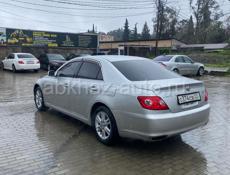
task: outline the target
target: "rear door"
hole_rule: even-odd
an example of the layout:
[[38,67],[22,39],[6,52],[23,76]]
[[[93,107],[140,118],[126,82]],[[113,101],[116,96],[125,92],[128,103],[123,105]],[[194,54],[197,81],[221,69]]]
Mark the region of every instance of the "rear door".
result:
[[4,61],[4,67],[7,69],[11,69],[9,66],[10,59],[12,59],[11,56],[12,58],[12,54],[9,54]]
[[71,101],[73,105],[72,108],[77,115],[84,117],[83,120],[89,120],[86,118],[88,111],[89,107],[91,103],[97,96],[100,91],[100,88],[103,83],[103,77],[101,67],[99,62],[89,60],[85,60],[82,65],[77,75],[77,79],[75,79],[72,83],[72,87],[77,88],[78,90],[78,95],[73,95]]
[[180,74],[184,75],[188,74],[188,68],[183,57],[184,56],[177,56],[175,59],[176,68],[178,69]]
[[198,66],[195,64],[194,63],[189,57],[185,56],[183,56],[184,60],[186,64],[186,66],[188,69],[188,74],[192,75],[196,75],[198,70]]

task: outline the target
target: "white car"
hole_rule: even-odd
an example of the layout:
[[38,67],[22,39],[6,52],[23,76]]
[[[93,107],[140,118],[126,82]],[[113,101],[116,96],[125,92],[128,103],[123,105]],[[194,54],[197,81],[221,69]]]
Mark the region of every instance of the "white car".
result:
[[6,42],[6,35],[4,34],[0,34],[0,43],[3,44]]
[[11,53],[13,54],[9,54],[2,62],[3,69],[12,70],[14,72],[16,72],[20,70],[34,70],[36,73],[40,68],[40,63],[38,59],[34,56],[32,54],[26,53]]

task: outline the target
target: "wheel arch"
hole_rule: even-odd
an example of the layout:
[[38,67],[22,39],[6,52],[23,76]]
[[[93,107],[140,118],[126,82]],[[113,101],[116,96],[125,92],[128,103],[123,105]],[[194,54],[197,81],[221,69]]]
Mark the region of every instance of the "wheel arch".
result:
[[33,91],[34,94],[36,89],[36,88],[40,87],[40,85],[36,83],[34,86]]
[[179,72],[180,72],[179,68],[175,66],[171,69],[172,71],[177,70]]
[[98,107],[103,106],[109,109],[112,114],[113,114],[111,110],[108,105],[104,104],[106,103],[101,102],[97,101],[99,102],[95,102],[91,108],[90,113],[90,122],[89,122],[91,125],[92,127],[93,125],[92,121],[93,123],[93,114],[94,112]]

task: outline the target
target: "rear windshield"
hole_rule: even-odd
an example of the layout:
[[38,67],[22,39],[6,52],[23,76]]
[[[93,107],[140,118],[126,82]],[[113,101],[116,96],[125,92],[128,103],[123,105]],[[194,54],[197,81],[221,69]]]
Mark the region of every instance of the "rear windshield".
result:
[[53,60],[61,60],[65,61],[65,59],[62,55],[58,54],[47,54],[48,58],[50,61]]
[[18,56],[17,54],[18,58],[25,58],[23,59],[30,58],[36,58],[31,54],[18,54]]
[[180,76],[168,70],[159,64],[152,62],[154,61],[148,60],[131,60],[129,61],[120,61],[112,62],[112,63],[125,77],[131,81],[136,81],[155,80],[166,79],[177,78]]
[[166,62],[170,61],[173,56],[167,55],[163,55],[165,56],[159,56],[155,58],[154,57],[154,61],[159,61]]

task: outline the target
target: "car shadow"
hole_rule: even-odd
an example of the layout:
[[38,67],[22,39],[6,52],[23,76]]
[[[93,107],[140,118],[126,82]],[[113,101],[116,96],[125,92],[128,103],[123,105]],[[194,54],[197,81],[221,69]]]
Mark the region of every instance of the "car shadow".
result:
[[207,162],[203,154],[197,151],[192,147],[184,142],[180,136],[170,138],[166,140],[154,142],[147,142],[138,140],[126,139],[121,139],[116,145],[109,147],[98,142],[92,129],[81,122],[77,120],[60,113],[53,110],[50,110],[46,112],[35,112],[35,126],[38,138],[41,142],[46,141],[44,145],[49,150],[52,155],[53,163],[46,169],[46,173],[52,172],[55,168],[61,170],[67,169],[73,173],[84,172],[83,174],[109,174],[188,174],[205,174],[206,170]]

